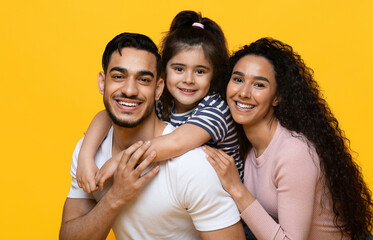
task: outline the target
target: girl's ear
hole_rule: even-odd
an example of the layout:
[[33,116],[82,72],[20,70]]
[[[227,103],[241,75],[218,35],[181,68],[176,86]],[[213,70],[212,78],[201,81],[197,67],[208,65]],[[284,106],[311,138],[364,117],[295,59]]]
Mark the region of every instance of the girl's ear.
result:
[[163,92],[164,86],[165,84],[163,78],[159,78],[157,81],[156,85],[155,96],[155,100],[159,100]]
[[105,78],[105,74],[104,72],[100,71],[98,75],[98,86],[100,94],[104,95],[102,94],[104,94]]

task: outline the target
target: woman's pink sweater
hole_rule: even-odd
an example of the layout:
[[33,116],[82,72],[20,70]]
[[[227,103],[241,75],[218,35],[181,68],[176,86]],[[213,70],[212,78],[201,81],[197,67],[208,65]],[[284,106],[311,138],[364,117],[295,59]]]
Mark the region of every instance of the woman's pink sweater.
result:
[[[307,239],[318,240],[325,239],[330,240],[337,239],[341,239],[341,231],[333,224],[334,213],[332,209],[332,204],[331,197],[325,185],[325,179],[320,169],[319,159],[313,147],[309,144],[305,138],[300,135],[289,131],[279,124],[273,138],[267,148],[262,155],[256,158],[253,150],[250,151],[245,162],[244,183],[247,188],[256,199],[253,203],[242,212],[241,216],[255,235],[257,239],[265,240],[274,239],[293,239],[298,240]],[[350,239],[345,235],[343,239]]]

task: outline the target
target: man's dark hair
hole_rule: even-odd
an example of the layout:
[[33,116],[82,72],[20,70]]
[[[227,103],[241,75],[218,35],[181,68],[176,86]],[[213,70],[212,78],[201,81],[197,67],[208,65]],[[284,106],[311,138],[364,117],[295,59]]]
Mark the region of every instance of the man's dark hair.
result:
[[118,35],[111,40],[106,46],[102,59],[102,65],[105,75],[107,70],[110,60],[112,54],[117,50],[121,56],[121,52],[122,48],[128,47],[129,48],[134,48],[140,50],[144,50],[149,52],[155,55],[156,59],[157,80],[159,78],[161,70],[161,58],[157,47],[153,41],[148,37],[144,35],[136,33],[129,33],[125,32]]

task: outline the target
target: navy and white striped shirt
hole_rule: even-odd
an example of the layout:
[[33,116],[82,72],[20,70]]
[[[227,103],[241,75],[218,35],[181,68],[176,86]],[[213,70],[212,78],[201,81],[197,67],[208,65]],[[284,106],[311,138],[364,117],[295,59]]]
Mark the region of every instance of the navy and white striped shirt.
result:
[[235,161],[241,180],[243,180],[243,163],[239,155],[239,146],[238,137],[235,128],[234,122],[228,106],[224,101],[219,94],[214,94],[203,98],[199,104],[193,109],[187,112],[177,114],[172,112],[170,119],[171,124],[176,127],[186,123],[192,124],[202,128],[210,134],[211,138],[206,144],[208,145],[222,150],[232,157]]

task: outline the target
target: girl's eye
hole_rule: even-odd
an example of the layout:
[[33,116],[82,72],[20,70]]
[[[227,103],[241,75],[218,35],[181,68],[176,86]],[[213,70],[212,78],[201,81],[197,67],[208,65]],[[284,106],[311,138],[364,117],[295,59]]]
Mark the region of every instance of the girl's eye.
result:
[[175,67],[175,71],[178,72],[183,72],[183,68],[181,67]]
[[206,72],[204,70],[200,69],[201,70],[196,70],[196,73],[199,74],[204,74]]

